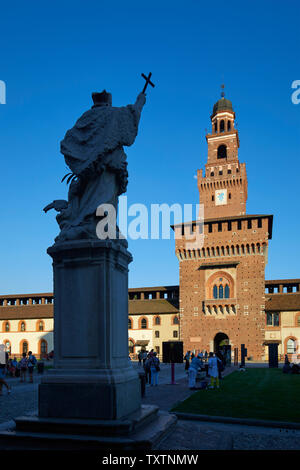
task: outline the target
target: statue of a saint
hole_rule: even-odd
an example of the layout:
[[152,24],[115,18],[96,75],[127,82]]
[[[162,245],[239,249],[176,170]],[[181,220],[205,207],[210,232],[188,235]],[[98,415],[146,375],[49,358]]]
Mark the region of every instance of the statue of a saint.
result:
[[122,146],[131,146],[134,142],[137,135],[140,117],[146,98],[143,92],[139,94],[134,105],[118,108],[112,106],[112,96],[104,90],[102,93],[93,93],[92,96],[94,104],[91,109],[83,114],[78,120],[72,129],[68,130],[61,144],[61,151],[69,168],[73,171],[69,177],[71,181],[68,196],[68,201],[56,200],[44,208],[45,212],[53,208],[58,211],[57,220],[61,230],[55,241],[60,242],[85,238],[97,238],[96,231],[96,225],[99,220],[96,216],[97,207],[102,204],[112,204],[117,212],[118,196],[126,191],[128,179],[126,155]]

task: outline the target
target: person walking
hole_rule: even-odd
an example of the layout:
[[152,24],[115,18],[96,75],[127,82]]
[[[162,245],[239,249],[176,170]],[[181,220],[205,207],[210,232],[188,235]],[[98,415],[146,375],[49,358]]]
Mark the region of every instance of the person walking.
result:
[[221,360],[217,358],[214,353],[210,352],[209,354],[208,365],[208,372],[210,376],[211,380],[210,387],[208,388],[214,389],[214,386],[216,382],[216,387],[219,388],[219,380],[218,363],[218,359],[219,361]]
[[189,378],[189,387],[191,390],[195,390],[196,388],[196,379],[198,370],[202,365],[200,354],[196,357],[193,357],[193,358],[190,365],[188,370]]
[[11,389],[5,380],[6,370],[6,364],[0,364],[0,396],[2,396],[2,389],[3,385],[6,387],[8,395],[9,394],[11,393]]
[[25,382],[26,380],[26,375],[28,364],[28,362],[25,351],[22,355],[22,357],[19,363],[20,371],[20,382]]
[[151,386],[155,385],[156,387],[158,384],[158,376],[160,369],[160,362],[156,352],[153,352],[153,355],[149,358],[149,362],[151,374]]

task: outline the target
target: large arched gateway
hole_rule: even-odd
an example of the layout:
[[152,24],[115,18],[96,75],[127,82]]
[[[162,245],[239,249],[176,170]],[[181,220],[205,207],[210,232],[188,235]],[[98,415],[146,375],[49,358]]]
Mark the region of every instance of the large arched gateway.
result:
[[226,364],[229,365],[231,364],[231,347],[229,337],[225,334],[226,333],[220,332],[215,335],[214,342],[214,352],[221,350],[224,352],[225,360],[226,360]]
[[214,352],[216,352],[221,348],[224,346],[228,346],[229,344],[229,340],[228,336],[224,333],[222,332],[218,332],[220,333],[217,333],[214,339]]

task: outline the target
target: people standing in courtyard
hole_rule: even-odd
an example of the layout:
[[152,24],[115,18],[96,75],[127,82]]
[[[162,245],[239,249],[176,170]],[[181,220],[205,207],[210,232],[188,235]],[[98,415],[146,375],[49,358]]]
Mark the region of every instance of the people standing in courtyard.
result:
[[22,357],[19,363],[20,371],[20,382],[25,382],[26,380],[26,375],[28,364],[28,362],[25,351],[22,355]]
[[139,366],[141,366],[142,360],[142,353],[143,352],[139,351],[138,356]]
[[149,362],[151,374],[151,386],[155,385],[156,387],[158,384],[158,376],[160,369],[160,362],[156,352],[153,352],[153,355],[149,358]]
[[184,356],[185,364],[185,369],[187,372],[190,366],[190,351],[187,351],[186,355]]
[[144,368],[146,379],[146,383],[149,383],[150,385],[151,377],[150,360],[149,356],[148,359],[147,357],[144,363]]
[[29,382],[32,383],[33,383],[33,374],[34,368],[37,363],[37,361],[35,357],[32,353],[32,351],[29,351],[28,356],[28,361],[27,365],[29,374]]
[[210,352],[209,354],[208,365],[208,373],[211,379],[210,387],[208,388],[214,389],[214,385],[216,384],[216,387],[219,388],[219,380],[218,361],[222,362],[217,358],[214,353]]
[[143,366],[145,366],[145,364],[147,357],[147,353],[144,349],[142,352],[142,356]]
[[222,378],[222,372],[224,369],[223,355],[221,351],[222,350],[218,350],[216,354],[217,361],[218,373],[218,377],[220,381]]
[[196,379],[198,370],[202,365],[200,354],[196,357],[193,357],[190,366],[188,370],[189,378],[189,387],[191,390],[195,390],[196,388]]

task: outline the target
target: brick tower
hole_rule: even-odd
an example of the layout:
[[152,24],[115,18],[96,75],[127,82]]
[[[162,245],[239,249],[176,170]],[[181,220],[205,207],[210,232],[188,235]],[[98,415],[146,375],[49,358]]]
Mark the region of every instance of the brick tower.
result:
[[[206,137],[208,148],[208,155],[204,175],[202,170],[198,170],[198,187],[200,195],[200,202],[204,207],[204,222],[203,227],[197,225],[195,221],[174,226],[176,237],[176,255],[179,261],[180,277],[180,339],[184,341],[184,350],[200,350],[215,351],[223,345],[240,348],[240,344],[245,344],[248,350],[248,356],[252,356],[255,361],[264,357],[265,317],[265,266],[267,262],[268,241],[272,236],[272,215],[246,215],[247,187],[246,163],[240,163],[238,157],[239,139],[238,132],[235,128],[235,115],[231,102],[222,95],[221,99],[214,105],[211,117],[212,131]],[[197,236],[197,231],[202,231],[201,243]]]

